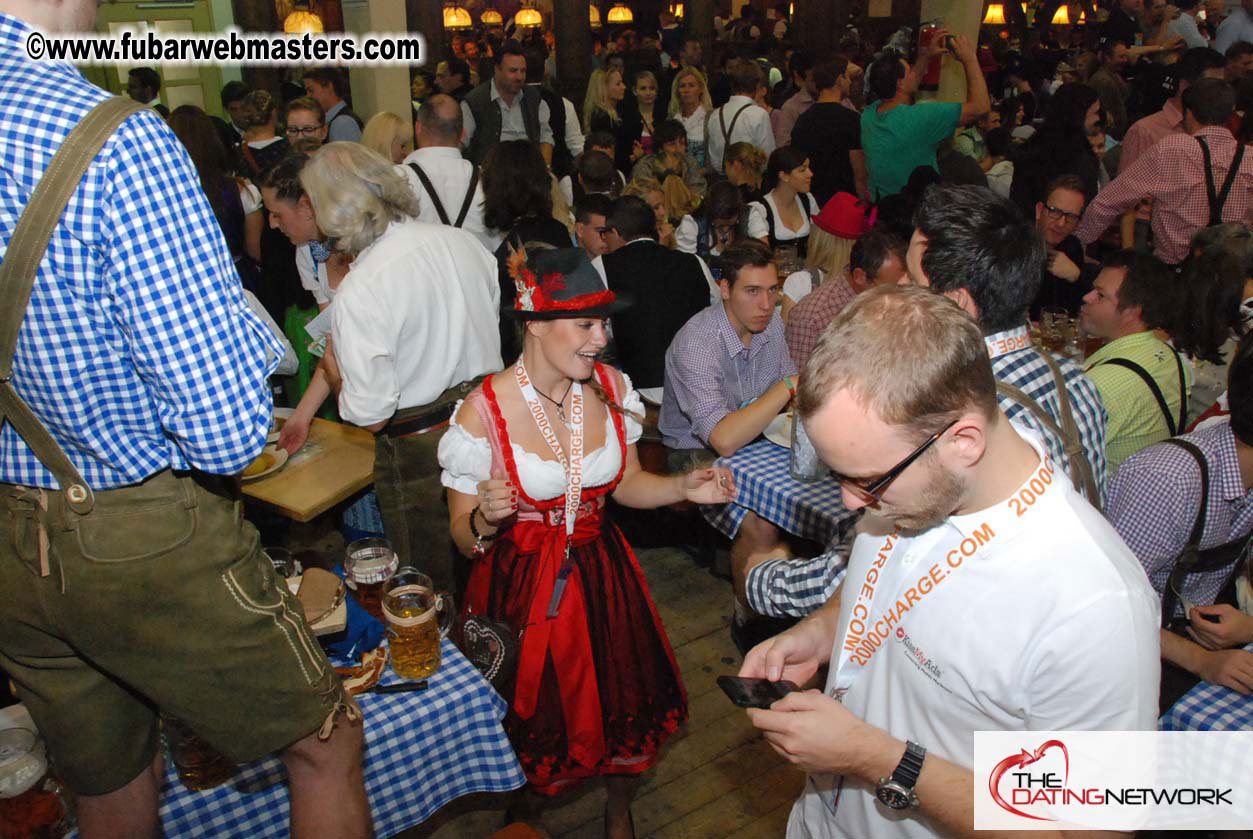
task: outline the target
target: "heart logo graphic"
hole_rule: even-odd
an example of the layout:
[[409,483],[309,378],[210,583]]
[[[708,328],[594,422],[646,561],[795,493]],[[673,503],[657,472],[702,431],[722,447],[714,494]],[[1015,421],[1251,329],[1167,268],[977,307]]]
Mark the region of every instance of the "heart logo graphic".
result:
[[1069,763],[1068,750],[1061,740],[1049,740],[1044,742],[1032,753],[1024,749],[1018,754],[1009,756],[996,765],[989,778],[989,791],[994,801],[1001,807],[1011,813],[1028,819],[1054,821],[1055,819],[1025,813],[1004,800],[999,791],[999,783],[1004,774],[1011,769],[1024,767],[1039,761],[1049,749],[1056,748],[1061,750],[1065,767],[1063,787],[1068,783]]

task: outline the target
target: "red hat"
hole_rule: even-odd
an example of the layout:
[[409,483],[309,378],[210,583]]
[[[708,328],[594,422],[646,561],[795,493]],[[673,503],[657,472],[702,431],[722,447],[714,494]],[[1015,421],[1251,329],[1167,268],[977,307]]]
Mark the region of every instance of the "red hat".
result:
[[822,208],[820,213],[811,217],[813,223],[819,228],[832,235],[848,239],[858,239],[874,225],[876,213],[850,193],[841,192],[834,195]]

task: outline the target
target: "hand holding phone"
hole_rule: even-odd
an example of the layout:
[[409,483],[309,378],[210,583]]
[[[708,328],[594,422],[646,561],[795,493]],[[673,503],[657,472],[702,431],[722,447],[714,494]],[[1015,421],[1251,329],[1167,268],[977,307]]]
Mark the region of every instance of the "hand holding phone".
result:
[[735,705],[745,708],[753,708],[768,709],[774,701],[782,698],[788,693],[799,690],[796,684],[786,680],[772,681],[762,678],[749,678],[726,675],[717,677],[717,683]]

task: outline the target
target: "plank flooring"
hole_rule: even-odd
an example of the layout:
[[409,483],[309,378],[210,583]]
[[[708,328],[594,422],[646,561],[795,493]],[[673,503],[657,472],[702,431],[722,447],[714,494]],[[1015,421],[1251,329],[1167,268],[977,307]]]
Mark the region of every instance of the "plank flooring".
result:
[[[637,552],[674,650],[689,695],[690,721],[669,741],[657,766],[643,777],[632,811],[639,839],[764,839],[783,836],[790,806],[802,787],[804,776],[776,755],[714,683],[718,675],[735,673],[741,660],[727,632],[731,610],[730,584],[697,565],[686,552],[673,548],[654,548]],[[502,826],[506,796],[479,796],[452,803],[426,825],[403,833],[399,839],[485,839]],[[541,825],[556,839],[595,839],[603,835],[604,787],[594,781],[545,808]]]

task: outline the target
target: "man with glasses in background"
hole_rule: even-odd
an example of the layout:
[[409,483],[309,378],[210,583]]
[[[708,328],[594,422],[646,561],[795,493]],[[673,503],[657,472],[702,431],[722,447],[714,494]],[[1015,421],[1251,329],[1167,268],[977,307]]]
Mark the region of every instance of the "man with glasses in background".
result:
[[859,295],[830,325],[803,371],[796,407],[819,456],[836,473],[848,509],[868,508],[854,541],[846,580],[831,600],[800,623],[749,651],[739,676],[807,684],[828,663],[825,691],[793,691],[767,709],[748,709],[749,718],[782,756],[811,774],[788,822],[788,839],[826,839],[838,836],[919,837],[972,833],[974,731],[1155,730],[1157,713],[1157,600],[1142,570],[1112,526],[1075,492],[1037,435],[1011,423],[997,404],[997,387],[981,328],[948,299],[918,288],[883,285]]
[[1083,247],[1074,234],[1086,202],[1082,180],[1074,175],[1063,175],[1056,178],[1046,186],[1043,199],[1035,204],[1035,224],[1046,246],[1047,254],[1039,291],[1031,306],[1031,318],[1038,321],[1042,307],[1063,307],[1073,315],[1077,313],[1083,297],[1090,289],[1095,270],[1085,265]]

